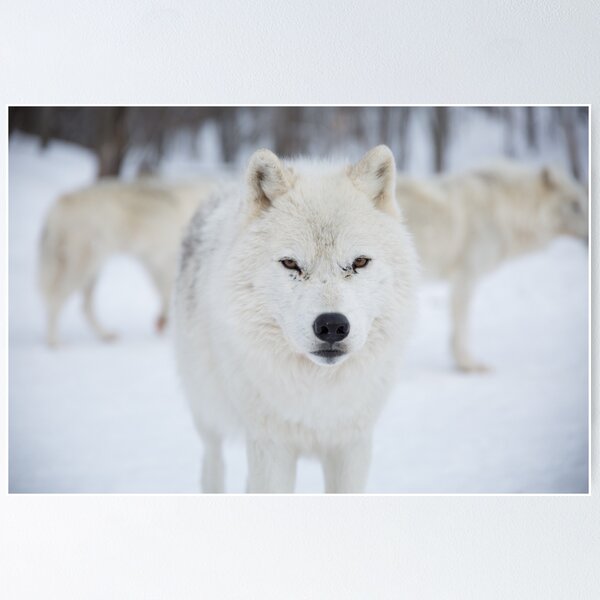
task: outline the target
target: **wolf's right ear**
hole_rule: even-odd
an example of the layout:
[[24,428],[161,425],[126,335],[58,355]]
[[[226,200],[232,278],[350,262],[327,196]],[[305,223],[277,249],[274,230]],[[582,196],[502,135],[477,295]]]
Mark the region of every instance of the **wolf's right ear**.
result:
[[393,152],[386,145],[379,145],[365,154],[359,162],[349,167],[347,173],[354,185],[369,196],[377,208],[392,214],[398,214],[399,209],[395,198],[396,176],[396,170]]
[[260,149],[253,154],[250,159],[247,171],[247,183],[250,195],[250,201],[254,203],[257,209],[263,209],[269,206],[273,200],[287,192],[292,186],[291,172],[285,167],[274,153],[266,149]]
[[544,186],[549,189],[553,189],[555,187],[554,176],[551,168],[547,167],[542,167],[540,174],[541,180]]

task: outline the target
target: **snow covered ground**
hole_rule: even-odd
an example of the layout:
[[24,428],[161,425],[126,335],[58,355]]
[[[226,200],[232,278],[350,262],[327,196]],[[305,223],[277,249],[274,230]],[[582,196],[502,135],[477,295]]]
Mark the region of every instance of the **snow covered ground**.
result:
[[[369,492],[395,493],[588,492],[588,252],[575,240],[559,239],[542,252],[509,263],[486,279],[476,295],[472,317],[473,353],[495,367],[491,374],[465,375],[453,371],[448,348],[447,288],[441,283],[423,285],[419,319],[400,372],[399,382],[377,426]],[[35,280],[37,242],[44,214],[58,194],[91,181],[95,166],[93,157],[79,148],[56,142],[43,152],[33,138],[18,135],[11,141],[9,163],[9,351],[9,487],[11,492],[197,492],[201,452],[175,372],[170,340],[156,336],[151,327],[159,305],[150,284],[140,267],[128,258],[115,258],[107,267],[97,291],[97,308],[103,323],[122,334],[119,343],[102,346],[91,334],[80,311],[80,298],[72,298],[61,320],[62,348],[52,352],[42,343],[44,327],[43,311]],[[245,457],[242,443],[234,442],[227,449],[227,490],[241,493],[245,483]],[[297,491],[320,492],[323,480],[317,464],[307,460],[300,463]]]

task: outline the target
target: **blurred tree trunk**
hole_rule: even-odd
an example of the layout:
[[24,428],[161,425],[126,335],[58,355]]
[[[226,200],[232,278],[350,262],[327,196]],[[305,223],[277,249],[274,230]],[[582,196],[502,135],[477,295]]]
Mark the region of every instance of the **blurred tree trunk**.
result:
[[277,108],[275,117],[272,121],[274,125],[274,152],[279,156],[292,156],[301,154],[304,150],[304,139],[301,133],[302,107],[295,107]]
[[156,166],[160,163],[164,155],[166,139],[166,133],[169,128],[167,107],[160,107],[157,113],[156,124],[153,139],[150,140],[153,144],[155,148]]
[[444,170],[446,166],[446,153],[449,140],[449,112],[447,107],[435,107],[430,109],[430,126],[433,154],[433,168],[434,172],[440,172]]
[[237,119],[237,108],[229,107],[224,107],[220,113],[219,118],[222,156],[225,163],[230,164],[234,162],[237,156],[237,152],[239,145],[239,135]]
[[98,117],[96,145],[95,149],[99,159],[99,164],[98,177],[117,176],[119,175],[125,154],[128,139],[127,132],[127,115],[128,109],[123,107],[96,109],[100,111]]
[[23,120],[24,112],[22,108],[16,107],[9,107],[9,116],[8,125],[9,139],[15,131],[24,129],[23,124]]
[[404,107],[399,109],[399,122],[398,126],[399,142],[398,146],[399,150],[397,154],[397,168],[404,168],[406,165],[408,157],[408,135],[411,116],[411,111],[410,107]]
[[559,107],[560,122],[565,138],[567,153],[572,174],[578,181],[582,181],[582,172],[579,149],[577,141],[577,127],[575,109],[572,107]]
[[52,107],[44,107],[40,109],[40,131],[41,145],[44,150],[48,145],[53,136],[53,123],[54,111]]
[[538,139],[536,118],[535,111],[535,107],[525,107],[526,134],[526,138],[529,148],[536,149],[538,146]]
[[503,109],[504,131],[504,153],[511,158],[515,156],[514,116],[513,107],[507,107]]
[[381,107],[379,110],[380,114],[379,125],[379,144],[385,144],[390,146],[390,131],[391,113],[392,109],[389,107]]
[[547,124],[547,128],[549,136],[554,140],[558,140],[562,131],[562,125],[561,120],[562,120],[560,107],[553,107],[549,109],[550,111],[549,118]]
[[367,135],[366,126],[364,120],[364,107],[353,107],[347,109],[349,114],[351,127],[350,128],[350,136],[352,137],[362,146],[366,146]]

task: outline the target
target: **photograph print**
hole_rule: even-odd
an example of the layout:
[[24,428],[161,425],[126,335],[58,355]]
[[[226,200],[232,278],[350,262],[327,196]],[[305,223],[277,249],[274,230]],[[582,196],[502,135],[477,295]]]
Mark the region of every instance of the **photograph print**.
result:
[[589,475],[589,106],[487,106],[70,106],[9,107],[9,493],[155,493],[588,494]]

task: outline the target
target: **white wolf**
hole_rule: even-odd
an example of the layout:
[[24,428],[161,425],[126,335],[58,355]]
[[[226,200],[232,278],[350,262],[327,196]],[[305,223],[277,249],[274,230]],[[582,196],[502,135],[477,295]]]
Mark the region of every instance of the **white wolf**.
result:
[[461,174],[441,176],[425,182],[399,176],[397,184],[397,197],[416,245],[425,273],[450,280],[451,286],[451,312],[453,327],[451,344],[455,362],[459,369],[467,371],[480,371],[488,368],[472,358],[467,345],[467,324],[469,307],[475,285],[481,276],[497,267],[508,258],[539,249],[558,235],[569,235],[584,239],[588,237],[588,201],[585,189],[558,168],[530,168],[507,161]]
[[379,145],[352,166],[341,167],[314,162],[283,163],[270,150],[258,150],[249,161],[246,186],[205,203],[193,219],[184,240],[175,296],[174,325],[178,368],[204,448],[202,489],[207,492],[223,491],[222,438],[237,429],[245,433],[248,465],[248,492],[293,492],[298,456],[310,453],[322,461],[327,492],[358,492],[364,489],[369,468],[372,429],[396,371],[399,349],[406,336],[413,309],[416,255],[394,198],[395,170],[393,155],[387,147]]
[[47,217],[40,242],[39,281],[47,312],[47,343],[54,347],[58,342],[58,320],[61,309],[69,296],[78,291],[83,291],[85,315],[96,334],[104,340],[114,339],[115,335],[105,330],[98,321],[93,311],[92,296],[98,274],[105,261],[117,253],[128,253],[138,258],[147,269],[160,295],[161,310],[156,323],[158,331],[165,326],[182,233],[198,205],[198,200],[212,184],[208,182],[165,186],[154,180],[143,179],[129,183],[107,179],[88,187],[63,196],[52,206]]

